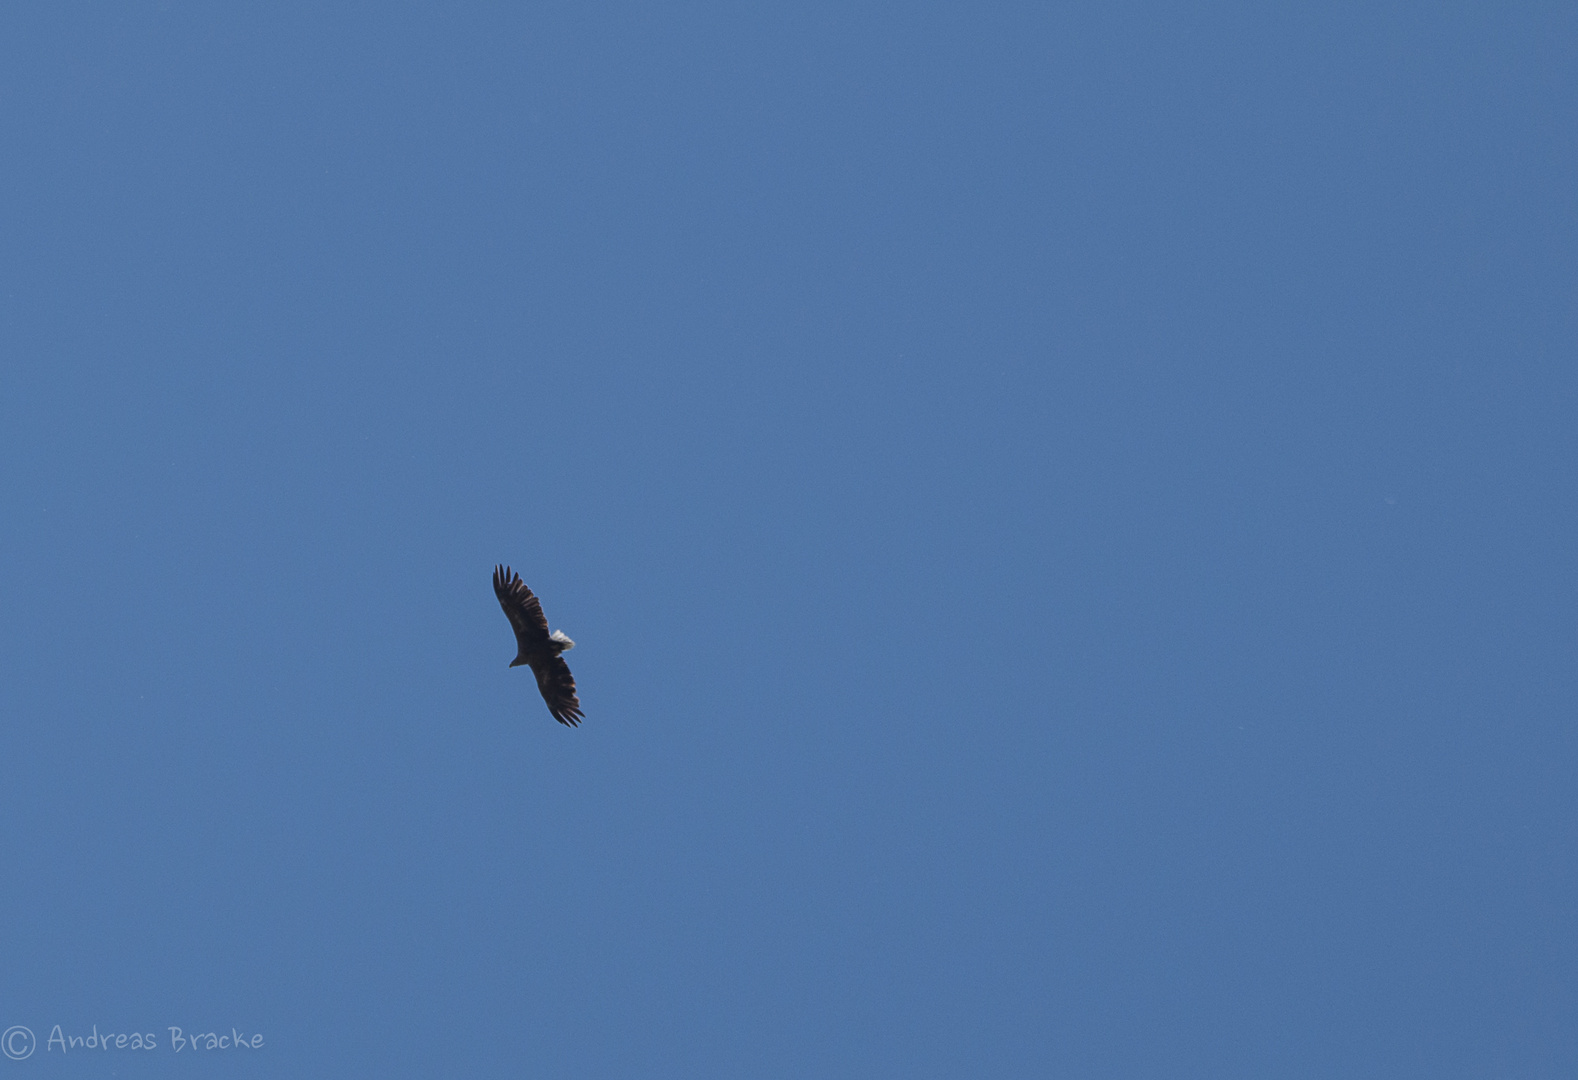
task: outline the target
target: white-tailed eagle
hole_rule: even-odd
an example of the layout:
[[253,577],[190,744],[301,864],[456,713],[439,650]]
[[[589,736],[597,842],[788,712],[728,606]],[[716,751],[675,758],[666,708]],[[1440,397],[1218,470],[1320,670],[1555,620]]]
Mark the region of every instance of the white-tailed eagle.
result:
[[493,579],[496,595],[514,631],[519,653],[509,666],[529,665],[535,674],[540,692],[554,718],[564,725],[577,726],[583,718],[574,679],[561,654],[573,647],[574,642],[561,631],[550,632],[540,602],[519,576],[506,566],[496,566]]

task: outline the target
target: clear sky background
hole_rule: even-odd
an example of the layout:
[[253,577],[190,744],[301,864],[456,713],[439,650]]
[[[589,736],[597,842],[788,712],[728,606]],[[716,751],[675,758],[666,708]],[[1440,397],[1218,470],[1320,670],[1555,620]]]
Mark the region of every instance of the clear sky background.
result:
[[[0,21],[0,1019],[35,1031],[39,1050],[0,1077],[1555,1077],[1578,1073],[1578,564],[1578,158],[1573,4],[191,3],[6,3]],[[488,584],[495,562],[515,565],[571,637],[587,723],[571,731],[548,717]],[[262,1050],[174,1058],[168,1027],[263,1034]],[[156,1032],[156,1052],[45,1049],[55,1024],[66,1034]]]

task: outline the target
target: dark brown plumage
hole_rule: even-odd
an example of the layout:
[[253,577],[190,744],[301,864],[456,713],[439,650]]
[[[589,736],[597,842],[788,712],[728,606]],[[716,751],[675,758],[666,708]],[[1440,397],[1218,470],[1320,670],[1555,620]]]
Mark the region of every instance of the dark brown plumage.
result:
[[508,566],[495,567],[493,583],[497,597],[514,631],[518,644],[518,655],[509,666],[529,665],[535,674],[541,694],[554,718],[564,725],[577,726],[583,718],[573,676],[561,655],[575,644],[559,630],[551,634],[539,600],[517,575]]

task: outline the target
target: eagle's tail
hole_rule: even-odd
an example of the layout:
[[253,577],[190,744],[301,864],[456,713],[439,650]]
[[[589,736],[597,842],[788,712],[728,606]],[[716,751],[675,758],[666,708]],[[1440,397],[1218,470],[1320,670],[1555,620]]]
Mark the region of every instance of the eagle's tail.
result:
[[575,643],[561,630],[556,630],[550,636],[550,640],[560,643],[562,645],[561,652],[568,651],[573,648]]

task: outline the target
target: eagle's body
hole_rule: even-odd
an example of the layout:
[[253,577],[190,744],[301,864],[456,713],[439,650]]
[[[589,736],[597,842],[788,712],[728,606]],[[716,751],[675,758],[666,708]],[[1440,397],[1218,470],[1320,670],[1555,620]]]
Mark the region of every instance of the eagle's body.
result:
[[496,566],[493,578],[495,592],[516,636],[519,652],[509,667],[529,665],[535,674],[540,691],[552,715],[562,724],[575,727],[583,718],[574,680],[561,654],[575,645],[561,630],[549,634],[548,624],[538,599],[516,573],[506,566]]

